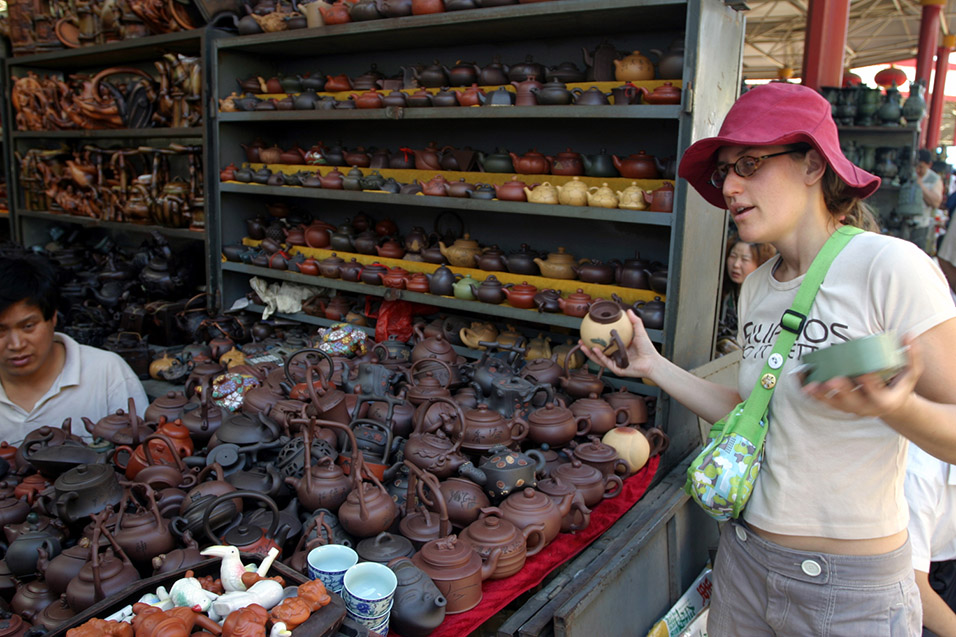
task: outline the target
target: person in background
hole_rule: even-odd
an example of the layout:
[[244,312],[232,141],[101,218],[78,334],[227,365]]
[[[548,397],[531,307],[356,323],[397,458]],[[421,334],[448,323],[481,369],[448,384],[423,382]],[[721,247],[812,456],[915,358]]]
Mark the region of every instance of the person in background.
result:
[[952,293],[956,295],[956,225],[951,223],[949,229],[943,236],[936,254],[937,261],[948,283]]
[[736,234],[732,234],[727,241],[726,259],[722,289],[717,341],[717,350],[720,355],[740,348],[737,342],[737,307],[741,285],[746,277],[776,253],[772,245],[765,243],[755,244],[741,241]]
[[[714,583],[707,628],[710,637],[886,635],[911,637],[921,630],[921,608],[907,533],[908,510],[903,491],[908,439],[951,463],[956,461],[956,310],[939,267],[911,243],[875,232],[858,233],[834,259],[805,320],[801,320],[790,356],[769,358],[776,334],[810,266],[831,235],[844,225],[874,229],[872,214],[862,200],[879,189],[880,179],[852,164],[842,153],[830,105],[817,91],[801,85],[771,83],[750,88],[730,109],[717,136],[698,140],[684,151],[677,173],[715,208],[729,211],[742,241],[772,244],[779,252],[744,280],[738,308],[742,354],[736,387],[723,386],[698,377],[662,357],[635,314],[629,313],[635,335],[628,349],[629,366],[622,369],[596,348],[583,347],[581,351],[614,374],[648,379],[703,420],[716,423],[749,395],[767,365],[777,372],[764,380],[774,384],[762,467],[741,517],[723,525],[713,571]],[[797,370],[803,353],[891,330],[904,337],[906,367],[888,383],[877,373],[804,385]]]
[[137,411],[141,416],[147,405],[147,397],[140,381],[124,360],[115,353],[79,344],[67,335],[56,332],[57,283],[54,269],[46,260],[33,256],[21,258],[0,258],[0,440],[18,444],[30,430],[43,426],[57,426],[70,417],[73,434],[90,437],[79,417],[85,416],[95,421],[120,409],[127,409],[130,396],[134,399]]
[[956,637],[956,535],[956,466],[935,458],[912,443],[909,449],[904,489],[910,513],[908,528],[916,583],[919,589],[923,613],[923,637]]
[[943,180],[938,173],[932,170],[933,160],[931,152],[927,149],[919,149],[917,159],[916,172],[922,192],[923,204],[923,213],[916,223],[910,235],[910,240],[931,255],[935,246],[935,234],[930,231],[934,228],[936,209],[942,205],[944,198]]

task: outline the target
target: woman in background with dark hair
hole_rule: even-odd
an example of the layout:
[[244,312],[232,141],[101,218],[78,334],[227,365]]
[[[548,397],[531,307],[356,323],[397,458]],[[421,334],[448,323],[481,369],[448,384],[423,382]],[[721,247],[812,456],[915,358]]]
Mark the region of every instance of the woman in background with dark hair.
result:
[[723,282],[716,349],[719,356],[741,348],[737,339],[738,335],[737,308],[741,285],[746,277],[776,253],[776,249],[770,243],[749,243],[742,240],[735,233],[728,238]]

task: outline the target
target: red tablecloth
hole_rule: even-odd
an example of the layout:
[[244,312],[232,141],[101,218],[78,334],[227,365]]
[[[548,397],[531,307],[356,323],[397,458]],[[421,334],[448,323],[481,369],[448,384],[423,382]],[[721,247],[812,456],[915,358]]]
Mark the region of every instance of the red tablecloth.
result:
[[[430,637],[458,637],[469,634],[520,595],[541,583],[550,572],[579,553],[604,532],[642,497],[647,490],[658,467],[660,460],[659,456],[654,456],[642,470],[625,480],[622,491],[616,498],[603,501],[592,510],[589,527],[577,533],[562,533],[542,551],[528,559],[521,571],[506,579],[485,581],[482,587],[483,595],[481,603],[470,611],[448,616],[437,630],[432,633]],[[398,637],[394,632],[390,632],[390,637]]]

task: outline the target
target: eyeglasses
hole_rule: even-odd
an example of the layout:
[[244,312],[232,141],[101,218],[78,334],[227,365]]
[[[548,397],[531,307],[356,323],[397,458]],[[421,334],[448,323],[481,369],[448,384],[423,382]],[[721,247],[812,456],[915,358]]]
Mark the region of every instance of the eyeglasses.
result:
[[763,161],[769,158],[803,151],[800,149],[791,149],[788,150],[756,157],[747,155],[740,157],[735,163],[718,166],[713,173],[710,179],[710,184],[716,188],[721,189],[732,164],[735,173],[739,176],[745,178],[752,176],[758,169]]

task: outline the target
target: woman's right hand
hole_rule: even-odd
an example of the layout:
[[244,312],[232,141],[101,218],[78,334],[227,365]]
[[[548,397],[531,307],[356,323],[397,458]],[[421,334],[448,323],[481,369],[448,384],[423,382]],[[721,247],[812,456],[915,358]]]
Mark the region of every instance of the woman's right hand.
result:
[[606,368],[617,376],[624,376],[646,378],[653,380],[653,370],[658,360],[663,360],[661,356],[647,334],[642,321],[632,310],[627,310],[626,315],[633,325],[634,333],[631,343],[627,348],[628,364],[627,368],[622,368],[603,353],[600,349],[586,346],[582,341],[580,350],[593,362]]

